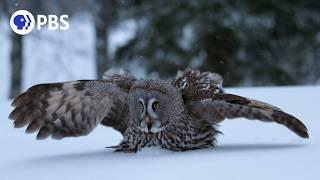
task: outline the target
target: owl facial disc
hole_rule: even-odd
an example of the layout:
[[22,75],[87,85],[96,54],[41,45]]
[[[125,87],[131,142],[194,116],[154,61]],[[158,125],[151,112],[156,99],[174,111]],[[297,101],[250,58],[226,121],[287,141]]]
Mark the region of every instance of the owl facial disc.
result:
[[[156,109],[159,105],[158,101],[154,98],[148,99],[146,101],[141,98],[139,100],[142,104],[144,108],[144,110],[141,116],[141,118],[140,129],[145,132],[150,133],[156,133],[162,130],[161,124],[158,118],[158,116],[156,112],[155,111]],[[144,103],[147,102],[146,104]]]

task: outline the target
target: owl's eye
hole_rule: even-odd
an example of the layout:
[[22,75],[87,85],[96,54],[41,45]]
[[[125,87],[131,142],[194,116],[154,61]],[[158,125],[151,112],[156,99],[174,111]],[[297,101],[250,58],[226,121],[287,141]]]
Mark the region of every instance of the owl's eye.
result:
[[154,109],[158,109],[160,106],[159,102],[154,102],[152,105],[153,110]]
[[139,107],[142,109],[144,109],[144,106],[142,102],[141,101],[137,101],[139,102]]

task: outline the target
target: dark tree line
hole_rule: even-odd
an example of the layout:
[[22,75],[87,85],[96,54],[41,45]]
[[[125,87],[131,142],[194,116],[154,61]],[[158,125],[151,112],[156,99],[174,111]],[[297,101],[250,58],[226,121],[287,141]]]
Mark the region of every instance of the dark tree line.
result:
[[115,1],[113,0],[96,0],[94,15],[95,22],[96,42],[96,62],[97,78],[101,78],[106,69],[111,66],[111,63],[109,58],[108,57],[108,39],[109,29],[111,28],[111,24],[115,17]]
[[[134,0],[99,0],[89,1],[81,0],[77,1],[49,0],[16,1],[0,0],[2,15],[9,17],[15,10],[26,8],[36,14],[52,13],[57,14],[66,13],[73,17],[84,11],[90,12],[94,20],[95,28],[95,40],[97,77],[100,78],[105,70],[114,66],[122,66],[137,60],[141,62],[148,73],[157,72],[160,77],[166,78],[174,75],[178,69],[190,67],[204,71],[215,71],[225,76],[225,85],[229,86],[244,85],[280,85],[315,84],[320,82],[320,31],[320,1],[316,0],[251,1],[247,0],[232,1],[226,0],[204,0],[190,1],[174,0],[170,1],[152,0],[148,1]],[[21,90],[21,71],[23,64],[23,37],[11,32],[11,39],[12,43],[10,60],[12,66],[11,97],[16,96]],[[136,24],[135,36],[117,50],[115,56],[110,56],[108,49],[108,42],[111,30],[127,20],[134,20]]]
[[[22,74],[23,60],[22,62],[23,52],[22,44],[23,42],[23,36],[17,34],[13,32],[10,33],[11,41],[11,51],[10,55],[11,71],[10,93],[10,98],[16,97],[20,92],[21,90],[22,78]],[[2,0],[0,3],[1,10],[3,14],[2,15],[6,16],[8,19],[15,10],[15,4],[8,0]]]
[[[95,20],[96,38],[96,61],[97,77],[102,77],[103,72],[111,66],[111,65],[108,59],[108,30],[110,29],[114,14],[114,5],[113,5],[115,1],[111,0],[98,0],[91,2],[81,1],[81,0],[75,3],[71,2],[48,0],[33,0],[28,2],[21,0],[12,1],[8,0],[0,0],[1,15],[9,19],[12,14],[17,10],[22,9],[26,9],[30,11],[34,14],[55,14],[57,15],[65,13],[72,15],[85,9],[87,11],[91,12]],[[11,70],[10,93],[10,98],[14,98],[21,93],[21,86],[23,78],[22,75],[23,64],[24,60],[23,59],[23,42],[24,36],[19,35],[10,30],[11,47],[10,58]]]
[[116,59],[121,60],[123,64],[142,57],[149,72],[158,71],[162,77],[169,77],[175,74],[176,69],[182,69],[190,66],[197,69],[215,71],[223,75],[227,86],[245,85],[280,85],[313,84],[319,83],[320,73],[320,61],[319,57],[320,49],[319,31],[320,25],[320,1],[316,0],[303,1],[299,0],[269,1],[250,1],[246,0],[234,1],[215,0],[209,1],[182,1],[178,0],[168,1],[155,0],[151,1],[128,1],[128,6],[124,8],[128,18],[135,17],[140,24],[135,37],[129,43],[118,49]]

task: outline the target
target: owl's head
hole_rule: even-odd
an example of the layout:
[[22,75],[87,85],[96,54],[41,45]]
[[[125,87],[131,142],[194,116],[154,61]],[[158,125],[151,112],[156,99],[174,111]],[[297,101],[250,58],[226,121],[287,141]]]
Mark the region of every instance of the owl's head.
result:
[[172,123],[176,122],[183,114],[184,109],[184,105],[181,94],[178,90],[169,83],[164,81],[158,80],[140,80],[135,83],[130,91],[129,96],[129,109],[130,115],[136,126],[143,131],[149,133],[156,133],[162,131]]

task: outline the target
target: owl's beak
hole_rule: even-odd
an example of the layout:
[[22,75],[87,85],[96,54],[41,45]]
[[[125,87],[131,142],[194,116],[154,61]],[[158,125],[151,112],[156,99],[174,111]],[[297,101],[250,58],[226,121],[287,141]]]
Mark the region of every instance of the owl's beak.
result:
[[145,119],[147,126],[148,129],[151,129],[152,125],[152,121],[150,116],[148,113],[145,118]]

